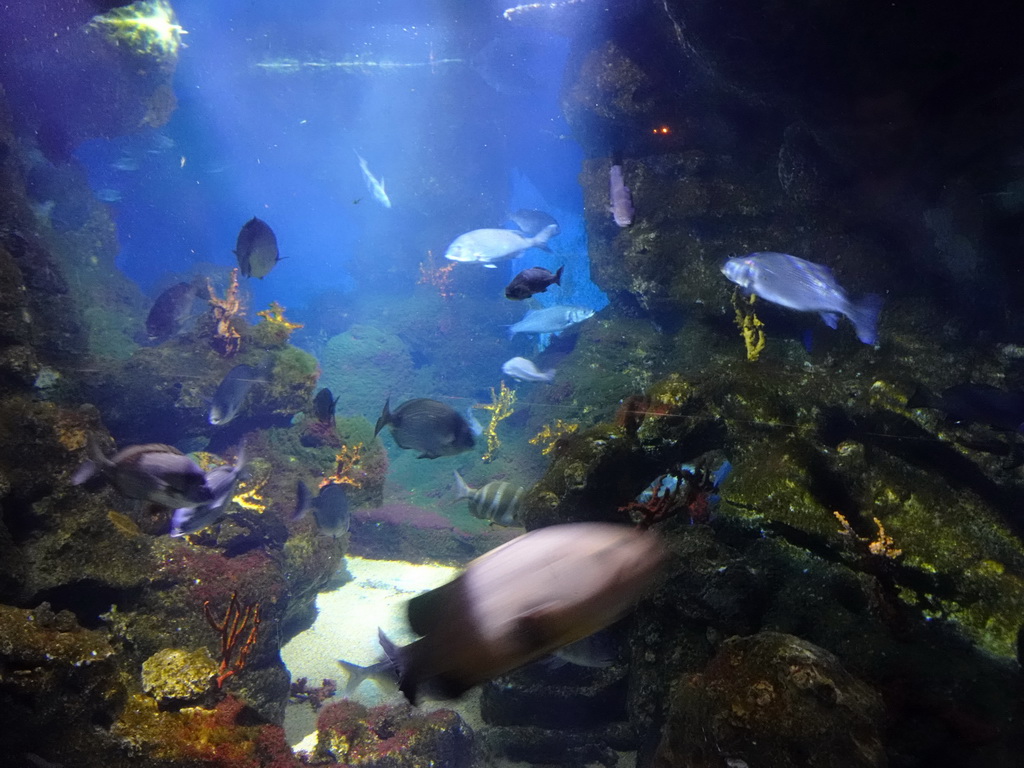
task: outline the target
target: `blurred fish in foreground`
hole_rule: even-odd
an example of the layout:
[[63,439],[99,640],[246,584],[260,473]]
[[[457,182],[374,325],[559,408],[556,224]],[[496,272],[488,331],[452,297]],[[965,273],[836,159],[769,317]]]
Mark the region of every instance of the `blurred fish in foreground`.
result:
[[220,383],[212,398],[208,419],[210,424],[220,426],[232,421],[238,414],[247,395],[253,384],[266,382],[260,372],[253,366],[246,364],[239,364],[232,368]]
[[366,186],[376,200],[382,204],[385,208],[391,208],[392,204],[388,196],[385,188],[383,179],[377,179],[371,172],[365,159],[356,152],[356,156],[358,160],[364,179]]
[[146,331],[150,340],[159,342],[176,335],[190,318],[196,293],[202,288],[202,283],[198,281],[192,282],[180,282],[164,290],[156,299],[146,319]]
[[823,321],[831,328],[838,328],[838,315],[844,315],[853,323],[859,341],[873,345],[877,339],[877,324],[883,298],[874,294],[865,295],[859,302],[851,301],[842,287],[838,284],[829,268],[788,254],[772,252],[755,252],[746,256],[729,258],[721,268],[723,274],[747,292],[754,294],[767,301],[792,309],[819,313]]
[[509,336],[513,337],[517,333],[535,333],[539,334],[560,332],[595,315],[594,310],[585,307],[568,305],[557,305],[543,309],[528,311],[520,321],[509,328]]
[[237,238],[235,253],[242,275],[246,277],[255,277],[261,279],[266,276],[281,259],[279,252],[276,236],[271,228],[259,218],[254,217],[243,225]]
[[89,459],[78,468],[70,480],[73,485],[80,485],[100,476],[108,482],[124,497],[153,503],[167,508],[192,507],[211,502],[214,498],[205,474],[193,461],[172,446],[160,444],[145,444],[130,446],[119,451],[109,458],[104,455],[94,438],[90,436],[88,444]]
[[343,535],[349,530],[351,519],[346,489],[344,485],[332,482],[322,487],[317,497],[313,498],[307,486],[301,480],[297,482],[296,497],[296,508],[292,516],[292,520],[302,519],[309,509],[313,509],[313,515],[319,529],[323,534],[335,537]]
[[434,458],[455,455],[471,449],[475,444],[473,431],[465,418],[449,406],[432,399],[420,398],[407,401],[396,408],[394,412],[389,410],[389,397],[375,426],[374,437],[386,426],[390,426],[392,435],[400,448],[421,451],[419,458]]
[[422,637],[404,648],[391,647],[385,650],[398,669],[401,690],[413,704],[423,695],[453,699],[469,689],[602,629],[629,611],[655,580],[666,554],[657,536],[626,527],[599,523],[578,523],[548,527],[524,534],[471,562],[454,581],[410,600],[408,607],[409,626]]
[[547,288],[552,284],[559,285],[564,267],[560,267],[554,274],[542,267],[533,267],[524,270],[517,274],[505,289],[505,297],[512,300],[524,300],[538,293],[546,292]]
[[239,448],[235,464],[215,467],[206,474],[206,482],[213,496],[213,501],[194,507],[183,507],[175,509],[171,516],[171,525],[170,536],[179,537],[197,531],[214,523],[224,515],[227,505],[231,500],[240,475],[246,463],[245,447],[243,443]]
[[462,234],[450,244],[445,254],[445,258],[454,261],[466,263],[479,263],[488,268],[496,268],[494,263],[517,258],[526,250],[532,247],[538,247],[548,251],[546,243],[556,233],[557,223],[546,227],[534,236],[529,237],[520,232],[506,229],[478,229]]
[[493,481],[475,489],[466,483],[458,471],[454,471],[454,477],[456,484],[456,500],[469,499],[469,511],[474,517],[507,527],[520,525],[519,514],[526,489],[505,481]]

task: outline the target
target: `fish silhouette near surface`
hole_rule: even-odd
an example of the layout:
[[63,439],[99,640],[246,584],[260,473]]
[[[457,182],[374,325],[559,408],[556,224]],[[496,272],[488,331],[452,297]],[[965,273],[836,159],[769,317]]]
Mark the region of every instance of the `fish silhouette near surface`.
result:
[[421,638],[404,647],[385,647],[385,652],[398,669],[400,689],[413,704],[423,695],[435,698],[456,698],[467,690],[600,630],[627,613],[656,579],[666,552],[656,535],[624,526],[596,523],[579,523],[551,526],[526,533],[476,559],[453,581],[408,601],[408,623]]
[[610,167],[610,204],[609,209],[617,226],[624,228],[632,224],[635,211],[630,190],[624,183],[621,165],[615,164]]
[[502,364],[502,372],[519,380],[524,381],[551,383],[554,379],[556,372],[553,368],[546,371],[539,370],[533,362],[523,357],[514,357]]
[[837,328],[839,315],[846,316],[854,326],[858,339],[865,344],[874,344],[877,339],[877,325],[883,298],[874,294],[865,295],[859,302],[852,301],[827,267],[787,254],[772,252],[756,252],[746,256],[729,258],[721,268],[723,274],[749,294],[755,294],[766,301],[799,311],[816,312],[830,328]]
[[545,292],[550,285],[559,285],[564,267],[560,267],[554,274],[543,267],[534,267],[524,270],[517,274],[505,289],[505,297],[512,300],[524,300],[538,293]]
[[389,407],[389,397],[375,426],[374,437],[386,426],[390,426],[392,435],[400,448],[420,451],[419,458],[435,458],[455,455],[471,449],[475,444],[474,434],[467,420],[451,407],[433,399],[419,398],[404,402],[392,412]]
[[238,481],[246,462],[244,443],[239,449],[235,464],[215,467],[206,473],[206,483],[213,496],[211,501],[195,507],[183,507],[175,509],[171,516],[171,525],[170,536],[179,537],[199,530],[213,524],[223,517],[226,509],[233,496]]
[[72,485],[79,485],[101,476],[123,496],[169,508],[194,507],[214,501],[214,495],[207,483],[207,478],[202,469],[180,451],[171,446],[160,444],[144,444],[130,446],[119,451],[109,458],[104,455],[94,438],[90,437],[88,444],[89,459],[78,468],[71,479]]
[[534,246],[548,251],[546,243],[555,233],[558,228],[556,223],[546,227],[533,236],[528,236],[521,232],[507,229],[478,229],[462,234],[451,243],[445,253],[445,258],[454,261],[466,263],[478,263],[488,268],[495,268],[497,262],[518,258],[526,250]]
[[243,225],[237,237],[235,252],[241,273],[244,277],[255,277],[261,279],[267,275],[281,259],[276,236],[271,228],[259,218],[254,217]]
[[585,307],[568,305],[557,305],[549,308],[528,311],[520,321],[509,328],[509,336],[513,337],[517,333],[558,333],[595,315],[594,310]]
[[368,189],[376,200],[386,208],[390,209],[392,204],[386,191],[383,179],[377,179],[371,172],[365,159],[356,152],[356,154],[365,183]]
[[468,499],[470,512],[474,517],[507,527],[520,525],[519,514],[526,489],[505,481],[492,481],[478,488],[471,488],[456,470],[453,475],[456,483],[456,501]]

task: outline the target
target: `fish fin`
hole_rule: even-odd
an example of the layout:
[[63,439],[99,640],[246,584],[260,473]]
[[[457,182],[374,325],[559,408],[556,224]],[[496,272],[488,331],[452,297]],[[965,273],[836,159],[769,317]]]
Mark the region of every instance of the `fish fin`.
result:
[[553,283],[560,286],[561,284],[561,279],[564,268],[563,264],[555,273]]
[[929,408],[934,408],[939,398],[926,387],[923,385],[918,385],[907,400],[906,405],[906,409],[915,409],[924,407]]
[[371,668],[358,665],[338,658],[337,662],[347,674],[347,682],[344,692],[346,696],[351,696],[355,691],[367,678]]
[[550,249],[547,245],[548,240],[556,234],[559,228],[557,224],[550,224],[545,227],[536,234],[533,239],[533,245],[550,253]]
[[456,484],[456,497],[454,501],[458,501],[462,499],[467,498],[471,495],[472,490],[464,480],[458,471],[453,471],[454,477]]
[[545,383],[553,383],[556,373],[556,369],[550,369],[542,373]]
[[173,511],[171,519],[171,528],[169,534],[172,537],[181,537],[190,531],[184,530],[195,514],[195,508],[180,508]]
[[301,519],[305,516],[312,504],[312,496],[307,486],[299,479],[296,484],[296,502],[294,510],[290,517],[290,521],[296,521]]
[[80,485],[97,476],[100,471],[95,462],[88,458],[86,461],[82,463],[72,476],[71,481],[71,485]]
[[375,425],[374,435],[375,439],[379,433],[387,424],[391,423],[391,414],[389,408],[390,395],[388,396],[384,405],[382,412]]
[[388,638],[382,629],[378,628],[378,640],[389,662],[394,666],[398,679],[398,688],[410,703],[416,705],[419,685],[418,676],[413,668],[416,644],[420,641],[416,641],[406,647],[399,647]]
[[831,329],[838,329],[839,314],[832,312],[821,312],[820,316],[824,323]]
[[855,304],[851,305],[848,316],[854,325],[858,339],[863,343],[874,345],[877,339],[877,325],[881,309],[884,301],[883,297],[877,294],[868,294]]
[[417,635],[426,635],[436,630],[439,625],[449,617],[446,609],[453,597],[461,588],[461,581],[457,577],[455,580],[410,599],[407,605],[407,615],[410,627]]
[[486,269],[496,269],[497,267],[495,264],[491,263],[484,263],[482,266]]

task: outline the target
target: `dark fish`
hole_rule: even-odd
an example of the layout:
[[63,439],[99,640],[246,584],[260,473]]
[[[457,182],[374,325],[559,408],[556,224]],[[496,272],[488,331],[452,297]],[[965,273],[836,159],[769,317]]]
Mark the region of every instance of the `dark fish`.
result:
[[111,458],[105,457],[95,440],[90,436],[88,448],[90,458],[80,466],[71,479],[72,485],[80,485],[99,475],[125,497],[151,502],[169,508],[192,507],[211,502],[214,497],[203,471],[190,459],[173,447],[161,444],[147,444],[130,446],[118,452]]
[[391,412],[388,399],[375,426],[374,437],[389,424],[395,441],[401,448],[421,451],[419,458],[434,458],[459,454],[474,447],[475,442],[472,429],[463,416],[445,404],[432,399],[420,398],[407,401]]
[[322,423],[327,424],[331,424],[335,423],[335,418],[336,406],[340,396],[335,398],[329,388],[322,388],[317,394],[314,399],[314,409],[317,419]]
[[456,500],[469,499],[469,510],[474,517],[507,527],[520,525],[518,518],[522,505],[525,489],[505,481],[493,481],[475,489],[469,486],[456,470],[454,476],[456,483]]
[[924,407],[943,411],[952,421],[982,424],[1001,430],[1014,432],[1021,431],[1024,426],[1024,392],[1002,390],[992,385],[964,383],[947,388],[939,396],[921,386],[908,400],[907,407],[911,409]]
[[254,217],[243,225],[237,239],[235,253],[242,274],[246,277],[256,277],[261,279],[266,276],[280,259],[276,236],[270,227],[261,219]]
[[509,217],[524,234],[530,237],[534,236],[547,227],[551,225],[555,227],[552,236],[560,234],[560,228],[557,221],[549,214],[538,210],[520,209]]
[[545,292],[551,284],[559,285],[564,267],[560,267],[554,274],[542,267],[533,267],[524,270],[517,274],[505,289],[506,298],[514,300],[524,300],[537,293]]
[[234,419],[240,410],[246,396],[253,384],[264,381],[259,372],[255,367],[245,364],[241,364],[232,368],[218,386],[213,396],[208,419],[211,425],[223,425]]
[[313,498],[308,488],[302,481],[298,481],[296,492],[296,507],[291,520],[300,520],[311,508],[318,527],[322,533],[335,537],[343,535],[349,530],[351,517],[348,505],[347,492],[344,485],[332,482],[322,488],[317,497]]
[[874,344],[877,337],[877,324],[882,302],[882,298],[874,294],[863,297],[858,303],[850,300],[843,288],[839,286],[829,268],[788,254],[769,252],[756,252],[746,256],[729,258],[720,269],[724,275],[749,293],[755,294],[765,300],[795,310],[817,312],[829,327],[835,329],[838,324],[838,315],[844,315],[853,323],[858,339],[863,343]]
[[425,688],[428,695],[452,698],[481,683],[548,654],[605,627],[626,613],[652,584],[664,558],[664,549],[656,535],[623,526],[595,523],[553,525],[524,534],[471,562],[456,580],[408,601],[409,626],[422,637],[404,648],[385,647],[385,652],[398,668],[401,692],[414,704]]
[[197,290],[197,283],[181,282],[166,289],[156,299],[146,319],[146,333],[151,340],[162,341],[178,333],[183,327],[191,314],[192,309]]
[[179,537],[197,531],[214,523],[222,517],[227,506],[233,497],[240,474],[246,462],[244,443],[239,449],[235,464],[215,467],[206,474],[206,483],[213,496],[213,501],[194,507],[176,508],[172,514],[170,536]]

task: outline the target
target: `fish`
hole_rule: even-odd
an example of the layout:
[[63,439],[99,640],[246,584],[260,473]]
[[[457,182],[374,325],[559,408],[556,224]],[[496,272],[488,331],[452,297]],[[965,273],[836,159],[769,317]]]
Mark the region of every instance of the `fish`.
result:
[[454,261],[466,263],[479,263],[488,268],[496,268],[495,263],[516,258],[529,248],[536,247],[548,250],[546,243],[559,227],[555,224],[546,227],[534,236],[529,237],[520,232],[506,229],[476,229],[458,236],[449,246],[445,254],[445,258]]
[[510,338],[517,333],[558,333],[595,315],[594,310],[585,307],[568,305],[556,305],[544,309],[528,311],[520,321],[509,328],[509,334]]
[[356,155],[367,187],[375,199],[379,202],[386,208],[390,209],[392,205],[384,186],[384,180],[375,178],[369,169],[367,162],[356,151]]
[[234,465],[225,465],[216,467],[206,473],[206,483],[214,497],[210,502],[194,507],[183,507],[175,509],[171,516],[171,528],[169,533],[170,537],[179,537],[197,531],[214,523],[222,517],[228,504],[232,500],[237,483],[246,462],[244,442],[240,447]]
[[517,379],[525,381],[552,383],[556,372],[553,368],[546,371],[540,371],[532,361],[522,357],[513,357],[504,363],[501,368],[502,372]]
[[180,282],[162,291],[154,302],[145,322],[147,335],[152,341],[162,341],[175,335],[183,328],[191,314],[198,287],[197,282]]
[[98,200],[109,203],[118,202],[122,199],[123,195],[121,191],[115,188],[105,187],[96,191],[95,195]]
[[262,383],[266,381],[256,368],[247,364],[239,364],[232,368],[225,376],[218,386],[211,400],[208,418],[209,423],[216,426],[221,426],[233,420],[238,414],[247,394],[254,383]]
[[508,217],[518,227],[521,232],[529,237],[534,236],[547,227],[554,225],[555,229],[551,236],[560,235],[560,228],[557,221],[549,214],[543,211],[527,209],[520,209]]
[[388,424],[399,448],[417,450],[421,452],[418,458],[433,458],[455,455],[474,448],[475,440],[472,429],[463,416],[448,406],[434,399],[420,398],[407,401],[391,412],[387,398],[382,413],[375,426],[374,437]]
[[617,648],[610,634],[606,631],[598,631],[556,650],[553,655],[554,666],[560,666],[566,663],[589,668],[605,668],[613,665],[617,656]]
[[385,652],[398,668],[400,689],[413,705],[422,695],[453,699],[477,685],[548,654],[608,626],[631,609],[656,580],[666,555],[658,536],[629,527],[603,523],[571,523],[530,531],[470,562],[455,580],[410,600],[407,605],[408,625],[421,637],[405,647],[385,646]]
[[464,415],[474,437],[478,437],[483,434],[484,428],[474,414],[474,406],[470,405],[464,410]]
[[629,227],[632,223],[635,211],[630,190],[624,184],[621,165],[615,164],[610,167],[610,203],[609,210],[612,214],[614,222],[621,228]]
[[139,161],[130,155],[122,155],[119,159],[112,163],[110,167],[115,170],[127,172],[137,171],[139,168]]
[[508,527],[521,525],[518,519],[526,489],[505,481],[493,481],[475,489],[469,486],[456,470],[453,475],[456,483],[456,500],[469,499],[469,511],[476,518],[489,521],[501,526]]
[[546,292],[547,288],[552,284],[559,285],[564,268],[563,265],[554,274],[542,267],[534,267],[523,270],[516,275],[505,289],[505,297],[512,300],[524,300],[538,293]]
[[883,301],[877,294],[866,295],[858,302],[851,301],[842,287],[838,284],[829,268],[788,254],[772,252],[756,252],[740,257],[733,257],[726,260],[721,268],[723,274],[747,292],[754,294],[769,302],[800,311],[817,312],[831,329],[837,328],[839,315],[846,316],[854,326],[858,339],[865,344],[874,345],[877,339],[877,324]]
[[963,383],[949,387],[937,395],[923,386],[918,388],[907,401],[907,409],[928,408],[943,411],[951,421],[982,424],[1001,430],[1011,432],[1024,432],[1024,391],[1003,390],[987,384]]
[[242,275],[246,277],[255,277],[261,279],[267,275],[282,258],[280,256],[276,236],[271,228],[259,218],[254,217],[243,225],[237,237],[235,253]]
[[[361,666],[338,658],[337,663],[344,669],[348,677],[344,692],[346,696],[351,696],[365,680],[373,680],[385,693],[390,695],[398,692],[399,675],[394,662],[385,654],[382,660],[368,666]],[[393,648],[392,644],[378,627],[378,637],[381,643],[382,647],[389,646]]]
[[72,485],[80,485],[100,476],[123,496],[173,509],[181,507],[194,507],[213,501],[214,495],[207,483],[206,474],[193,461],[172,446],[161,444],[143,444],[130,446],[119,451],[109,458],[104,455],[94,437],[88,438],[88,459],[76,470],[71,479]]
[[329,388],[322,388],[317,394],[314,399],[314,410],[317,418],[321,423],[328,424],[335,424],[336,405],[341,396],[335,398]]
[[296,495],[296,507],[291,519],[296,520],[302,519],[309,509],[313,509],[313,515],[319,529],[322,533],[336,538],[344,534],[349,530],[351,519],[346,488],[340,483],[330,482],[321,488],[318,495],[313,498],[307,486],[301,480],[297,482]]

